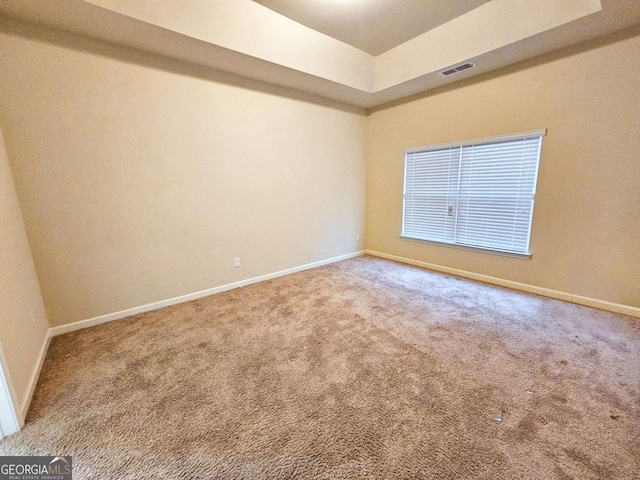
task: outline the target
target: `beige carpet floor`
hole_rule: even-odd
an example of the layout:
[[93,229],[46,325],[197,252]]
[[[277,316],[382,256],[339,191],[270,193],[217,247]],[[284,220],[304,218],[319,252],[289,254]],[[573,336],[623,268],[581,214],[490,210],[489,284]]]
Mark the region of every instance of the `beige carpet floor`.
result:
[[192,479],[308,479],[640,479],[640,320],[490,286],[369,257],[361,257],[53,338],[24,430],[0,443],[0,454],[73,455],[75,479]]

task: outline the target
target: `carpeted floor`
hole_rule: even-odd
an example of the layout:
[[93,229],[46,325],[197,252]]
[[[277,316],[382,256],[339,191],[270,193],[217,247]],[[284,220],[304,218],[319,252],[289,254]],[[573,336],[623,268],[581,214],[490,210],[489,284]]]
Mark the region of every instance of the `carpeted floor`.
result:
[[640,479],[640,320],[477,283],[369,257],[361,257],[58,337],[53,339],[24,430],[0,443],[0,455],[73,455],[74,479],[188,479],[192,478],[249,479],[358,479]]

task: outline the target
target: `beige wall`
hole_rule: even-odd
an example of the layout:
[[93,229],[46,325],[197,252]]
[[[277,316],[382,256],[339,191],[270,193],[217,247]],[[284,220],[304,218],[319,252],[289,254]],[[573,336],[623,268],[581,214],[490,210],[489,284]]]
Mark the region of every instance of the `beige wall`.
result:
[[[640,308],[640,110],[638,106],[640,51],[640,29],[636,28],[607,39],[576,47],[447,88],[404,104],[377,111],[369,117],[367,136],[367,226],[366,247],[372,250],[439,265]],[[531,242],[532,260],[524,260],[400,240],[404,149],[410,147],[535,129],[548,128],[543,145]]]
[[[4,127],[8,153],[51,326],[101,315],[352,252],[364,247],[354,236],[364,230],[365,142],[367,158],[367,249],[626,305],[640,307],[639,191],[640,113],[635,104],[637,69],[619,67],[640,64],[640,29],[634,30],[451,86],[407,103],[373,112],[370,116],[303,94],[42,28],[5,22],[0,30],[0,122]],[[546,127],[532,239],[532,260],[522,260],[400,240],[403,153],[406,147]],[[232,258],[242,257],[242,268],[233,269]]]
[[[102,315],[353,252],[364,246],[355,239],[364,222],[364,139],[366,118],[362,112],[346,109],[301,94],[137,52],[39,28],[5,23],[0,39],[0,117],[47,310],[52,326]],[[233,257],[241,257],[242,267],[233,269]]]
[[17,410],[21,410],[29,394],[29,381],[38,364],[38,358],[47,334],[48,324],[24,224],[14,186],[1,131],[0,132],[0,342],[4,358],[5,374],[9,384],[13,385]]

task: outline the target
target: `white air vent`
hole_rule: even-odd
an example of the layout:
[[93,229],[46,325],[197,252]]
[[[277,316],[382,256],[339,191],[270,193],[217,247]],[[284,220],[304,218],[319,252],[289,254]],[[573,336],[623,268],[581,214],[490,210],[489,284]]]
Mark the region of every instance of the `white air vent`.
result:
[[445,76],[447,76],[475,67],[475,64],[468,62],[467,63],[461,64],[450,68],[441,72],[440,71],[440,75]]

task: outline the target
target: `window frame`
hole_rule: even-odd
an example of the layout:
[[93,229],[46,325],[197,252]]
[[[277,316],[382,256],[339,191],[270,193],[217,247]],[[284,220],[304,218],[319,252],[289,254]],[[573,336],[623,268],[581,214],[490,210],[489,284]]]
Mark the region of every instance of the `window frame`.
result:
[[[405,150],[403,180],[402,203],[401,229],[400,238],[405,240],[485,253],[524,259],[532,259],[531,248],[531,234],[535,205],[540,160],[542,152],[542,141],[547,132],[546,128],[529,131],[505,134],[486,137],[414,147]],[[540,142],[533,183],[532,209],[527,234],[527,252],[523,253],[504,250],[499,248],[494,248],[483,246],[475,246],[458,243],[419,238],[405,234],[405,222],[407,191],[407,166],[409,154],[421,153],[446,149],[519,140],[540,136]],[[460,177],[458,176],[457,185],[460,186]],[[459,213],[456,208],[456,219]]]

